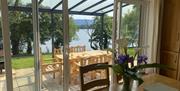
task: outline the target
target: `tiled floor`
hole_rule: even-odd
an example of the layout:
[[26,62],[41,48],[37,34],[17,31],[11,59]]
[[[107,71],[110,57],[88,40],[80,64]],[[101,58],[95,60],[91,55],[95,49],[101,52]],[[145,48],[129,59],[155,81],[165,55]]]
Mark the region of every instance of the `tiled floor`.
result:
[[[33,68],[26,68],[28,69],[13,70],[13,83],[14,91],[34,91],[34,73]],[[43,84],[42,82],[43,87],[43,91],[63,91],[62,89],[62,85],[61,81],[63,80],[60,80],[57,78],[59,74],[56,74],[57,77],[54,79],[53,79],[51,74],[47,75],[49,74],[45,75],[43,75]],[[0,91],[6,91],[5,82],[6,84],[5,79],[5,74],[3,71],[3,74],[0,74]]]

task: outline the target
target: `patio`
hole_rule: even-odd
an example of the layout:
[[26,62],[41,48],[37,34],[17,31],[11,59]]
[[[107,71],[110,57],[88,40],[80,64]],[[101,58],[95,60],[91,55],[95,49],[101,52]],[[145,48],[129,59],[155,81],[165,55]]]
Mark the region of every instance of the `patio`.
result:
[[[13,84],[14,86],[13,91],[34,91],[34,69],[32,68],[25,68],[27,69],[23,69],[13,70]],[[47,75],[49,74],[43,76],[44,81],[43,82],[43,90],[41,91],[63,91],[62,87],[63,86],[59,84],[60,80],[61,82],[63,81],[57,78],[54,79],[52,76],[53,75]],[[3,71],[3,74],[0,75],[0,91],[4,91],[6,90],[5,85],[5,76]],[[60,74],[56,74],[57,77]]]

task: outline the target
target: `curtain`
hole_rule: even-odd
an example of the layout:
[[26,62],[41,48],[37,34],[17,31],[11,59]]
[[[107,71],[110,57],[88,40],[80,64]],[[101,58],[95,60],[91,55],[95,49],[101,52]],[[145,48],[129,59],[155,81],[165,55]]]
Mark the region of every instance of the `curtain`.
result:
[[[161,14],[160,9],[161,11],[162,1],[164,0],[145,0],[143,4],[142,5],[141,24],[140,41],[140,45],[149,46],[145,49],[144,54],[146,54],[148,57],[148,62],[150,63],[154,63],[158,62],[157,59],[157,58],[159,55],[158,51],[158,47],[159,43],[158,42],[160,31],[160,22]],[[154,72],[154,70],[152,69],[147,69],[146,72]]]

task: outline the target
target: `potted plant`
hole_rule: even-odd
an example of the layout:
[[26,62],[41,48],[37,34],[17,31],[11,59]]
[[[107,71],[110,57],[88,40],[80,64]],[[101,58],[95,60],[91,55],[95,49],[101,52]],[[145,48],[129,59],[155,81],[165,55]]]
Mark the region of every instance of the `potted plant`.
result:
[[[111,65],[107,65],[110,67],[111,67],[116,75],[121,75],[123,79],[123,86],[122,91],[131,91],[131,81],[133,80],[137,80],[139,85],[140,85],[144,82],[143,81],[140,74],[140,70],[146,68],[158,67],[162,68],[166,68],[166,66],[161,64],[154,63],[148,64],[147,59],[148,61],[148,57],[147,56],[140,53],[144,48],[145,47],[135,48],[134,47],[135,53],[133,55],[128,53],[128,43],[127,39],[120,39],[119,41],[118,39],[119,49],[117,49],[121,52],[119,53],[115,52],[114,55],[115,53],[115,64]],[[137,65],[134,64],[136,61]]]

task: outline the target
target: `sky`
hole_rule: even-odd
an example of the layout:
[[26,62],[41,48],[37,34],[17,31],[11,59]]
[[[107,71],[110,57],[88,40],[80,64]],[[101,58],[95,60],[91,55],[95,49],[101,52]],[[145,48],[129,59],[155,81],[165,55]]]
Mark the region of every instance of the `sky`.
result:
[[[72,15],[74,19],[94,19],[95,16],[82,15]],[[113,12],[106,13],[109,15],[107,16],[113,16]]]

